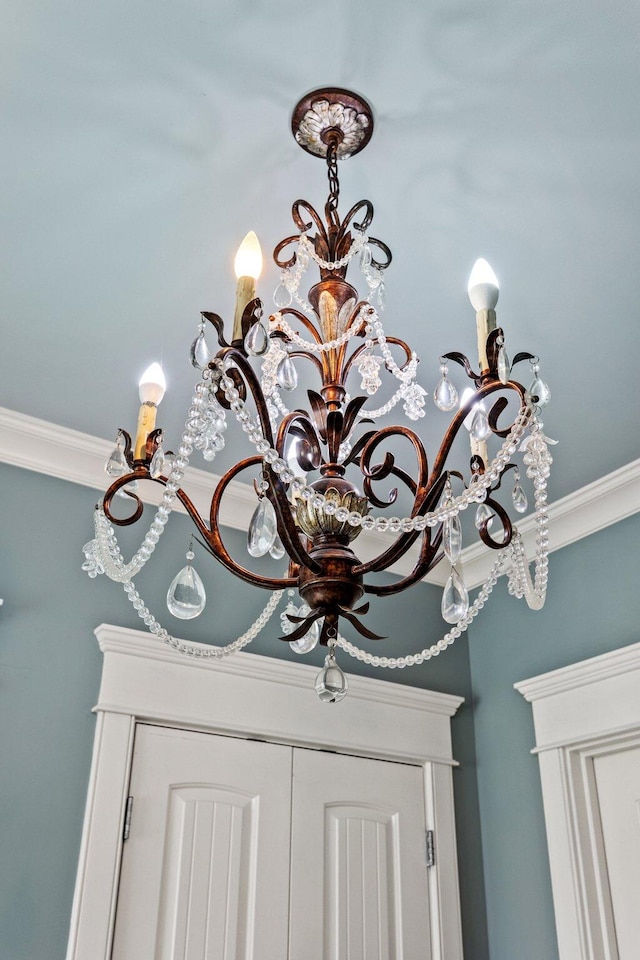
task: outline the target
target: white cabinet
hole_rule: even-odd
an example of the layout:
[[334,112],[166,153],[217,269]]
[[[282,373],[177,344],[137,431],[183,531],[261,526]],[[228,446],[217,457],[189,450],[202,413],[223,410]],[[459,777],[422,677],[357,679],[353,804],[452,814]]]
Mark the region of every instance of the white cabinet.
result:
[[[245,654],[220,662],[181,658],[143,633],[104,626],[96,631],[104,657],[95,743],[69,941],[67,960],[345,960],[462,960],[453,805],[450,721],[462,698],[351,676],[349,697],[337,706],[320,703],[312,689],[316,668]],[[435,836],[436,864],[427,867],[426,830]],[[129,839],[122,838],[128,796],[133,796]]]

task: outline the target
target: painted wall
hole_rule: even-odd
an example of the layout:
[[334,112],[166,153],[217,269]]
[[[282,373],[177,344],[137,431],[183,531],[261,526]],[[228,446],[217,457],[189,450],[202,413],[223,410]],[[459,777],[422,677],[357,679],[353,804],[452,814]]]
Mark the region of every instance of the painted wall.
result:
[[486,896],[491,960],[556,960],[558,956],[537,758],[529,753],[535,744],[531,706],[513,688],[513,683],[639,641],[640,598],[635,558],[640,534],[640,516],[635,516],[551,555],[551,584],[544,610],[532,615],[524,603],[509,596],[503,583],[498,585],[494,596],[476,623],[470,646]]
[[[92,515],[96,491],[0,464],[0,515],[3,521],[0,548],[0,595],[6,600],[0,611],[0,814],[0,943],[6,960],[53,960],[64,956],[79,847],[95,723],[91,710],[97,698],[102,658],[92,632],[101,621],[137,628],[141,625],[119,586],[101,577],[92,582],[81,570],[81,545],[92,537]],[[387,673],[392,680],[465,696],[468,700],[454,720],[454,753],[461,765],[454,775],[466,957],[482,960],[488,959],[476,777],[468,647],[460,640],[445,655],[419,668]],[[208,590],[208,613],[190,624],[173,621],[177,634],[193,640],[227,642],[243,631],[262,609],[268,594],[247,588],[225,571],[197,557],[195,562]],[[397,654],[413,652],[434,642],[442,632],[438,590],[422,585],[402,597],[376,602],[370,620],[380,632],[392,636]],[[184,562],[190,526],[185,518],[173,517],[152,562],[136,582],[152,611],[168,626],[164,597],[169,582]],[[252,646],[258,653],[294,655],[277,639],[279,623],[275,621]],[[240,534],[229,535],[240,557],[244,548]],[[356,660],[343,665],[352,673],[364,668]],[[323,655],[318,650],[310,656],[319,663]]]

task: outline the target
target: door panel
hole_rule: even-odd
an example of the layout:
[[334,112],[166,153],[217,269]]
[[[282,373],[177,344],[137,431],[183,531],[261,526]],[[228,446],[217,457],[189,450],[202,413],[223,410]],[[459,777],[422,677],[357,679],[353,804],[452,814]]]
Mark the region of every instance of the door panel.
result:
[[639,950],[640,928],[638,920],[638,908],[640,901],[640,747],[599,755],[593,759],[607,869],[619,956],[619,960],[637,960]]
[[134,799],[130,838],[124,846],[113,952],[113,960],[251,960],[254,954],[264,960],[282,960],[287,951],[290,818],[291,747],[150,726],[137,726],[130,791]]
[[353,757],[297,749],[294,754],[293,807],[291,858],[291,919],[290,960],[427,960],[431,957],[425,846],[425,816],[422,768]]

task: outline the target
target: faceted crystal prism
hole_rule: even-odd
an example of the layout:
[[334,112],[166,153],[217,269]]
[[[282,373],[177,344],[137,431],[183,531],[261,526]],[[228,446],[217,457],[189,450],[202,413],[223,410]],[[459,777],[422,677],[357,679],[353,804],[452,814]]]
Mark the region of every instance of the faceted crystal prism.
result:
[[289,645],[292,651],[300,655],[308,653],[316,647],[319,641],[321,626],[321,621],[316,620],[311,626],[308,632],[301,638],[295,641],[291,641]]
[[454,516],[446,519],[443,526],[443,548],[446,557],[453,566],[456,563],[460,555],[462,547],[462,531],[460,521],[458,516]]
[[329,653],[325,659],[324,667],[317,676],[315,684],[315,689],[320,699],[324,702],[332,703],[341,701],[346,695],[348,688],[347,678],[336,662],[334,653]]
[[446,623],[455,624],[467,615],[469,607],[468,593],[464,584],[455,567],[452,567],[451,572],[444,589],[441,606],[442,616]]
[[267,332],[262,322],[258,321],[249,329],[244,341],[244,345],[247,352],[250,356],[261,356],[266,353],[269,345],[269,341]]
[[155,479],[163,475],[165,470],[165,456],[161,445],[158,445],[151,461],[149,468],[150,476]]
[[480,504],[476,510],[475,519],[475,525],[478,530],[482,528],[485,523],[488,530],[491,526],[495,515],[489,507],[485,504]]
[[277,368],[276,373],[277,380],[280,386],[284,389],[291,391],[297,387],[298,381],[297,371],[291,358],[287,355],[280,362]]
[[511,365],[505,347],[501,346],[498,354],[497,363],[497,372],[499,380],[504,384],[508,383],[510,376]]
[[274,507],[266,497],[262,497],[251,519],[247,537],[247,548],[250,555],[257,558],[266,555],[272,548],[275,542],[277,534],[277,522]]
[[512,493],[512,499],[515,510],[522,514],[526,513],[528,506],[528,500],[525,492],[519,480],[516,480]]
[[536,376],[529,388],[529,394],[534,400],[536,407],[544,407],[551,401],[551,392],[545,381]]
[[129,467],[119,442],[112,452],[105,464],[105,472],[110,476],[114,478],[120,477],[129,471]]
[[206,593],[200,577],[189,562],[176,576],[172,582],[167,593],[167,606],[171,614],[180,619],[186,620],[196,618],[203,610],[206,603]]
[[471,428],[470,432],[472,437],[477,441],[483,441],[488,439],[491,435],[491,430],[486,412],[482,406],[478,406],[474,413],[471,423]]
[[283,558],[285,554],[285,549],[279,536],[276,535],[274,542],[269,551],[270,556],[274,559],[279,560]]
[[283,280],[276,289],[273,295],[273,302],[278,309],[283,309],[289,306],[292,302],[292,294]]
[[190,359],[193,366],[197,369],[203,369],[207,367],[211,359],[211,355],[206,342],[203,329],[198,335],[192,343],[190,349]]
[[434,392],[434,402],[437,408],[443,412],[449,412],[457,406],[458,402],[458,392],[453,384],[444,373]]

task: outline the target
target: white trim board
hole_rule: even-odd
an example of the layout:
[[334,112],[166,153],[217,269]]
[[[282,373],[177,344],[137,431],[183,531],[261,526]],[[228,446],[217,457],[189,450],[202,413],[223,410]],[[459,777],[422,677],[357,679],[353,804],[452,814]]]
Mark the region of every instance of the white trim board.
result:
[[611,960],[618,957],[613,910],[607,870],[606,853],[593,763],[597,757],[637,747],[640,743],[640,642],[515,684],[515,688],[532,705],[537,753],[540,771],[560,960]]
[[[106,487],[104,465],[114,443],[5,408],[0,407],[0,461],[103,491]],[[549,508],[552,551],[557,550],[640,511],[640,458],[553,503]],[[255,494],[249,485],[234,481],[228,487],[221,511],[221,522],[228,527],[246,531],[255,506]],[[205,470],[189,467],[185,473],[184,487],[201,513],[208,517],[210,498],[218,476]],[[495,557],[478,542],[462,552],[465,581],[470,588],[476,587],[486,579]],[[363,532],[357,540],[364,561],[393,543],[393,534]],[[533,518],[527,517],[519,525],[529,556],[533,556],[534,538]],[[163,492],[158,484],[143,484],[141,496],[145,503],[157,505]],[[390,572],[406,576],[413,569],[410,554],[393,566]],[[439,566],[424,581],[444,586],[448,572]]]
[[[463,698],[358,676],[350,677],[350,695],[337,706],[319,702],[312,685],[317,668],[241,652],[222,662],[176,655],[148,634],[103,624],[95,632],[104,658],[97,712],[97,724],[66,960],[106,960],[110,959],[122,848],[122,827],[128,793],[135,729],[138,722],[258,739],[316,749],[324,747],[344,753],[412,764],[423,768],[426,824],[437,835],[437,862],[427,875],[433,927],[430,956],[435,960],[463,960],[453,795],[453,759],[451,743],[451,720]],[[206,645],[194,644],[195,649],[207,650]]]

